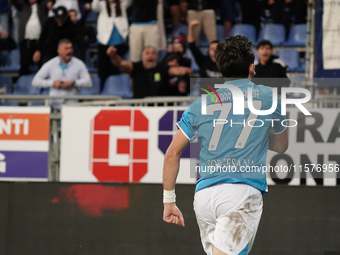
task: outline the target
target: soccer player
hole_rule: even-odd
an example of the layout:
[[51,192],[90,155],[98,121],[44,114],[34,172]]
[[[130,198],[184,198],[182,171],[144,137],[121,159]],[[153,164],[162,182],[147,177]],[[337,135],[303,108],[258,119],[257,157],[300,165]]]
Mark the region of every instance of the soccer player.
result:
[[[210,166],[223,167],[228,171],[202,171],[196,185],[194,201],[194,209],[200,231],[201,239],[205,252],[210,255],[226,255],[248,254],[252,246],[259,223],[263,207],[262,195],[267,192],[267,184],[263,168],[266,164],[267,149],[280,153],[284,153],[288,147],[287,129],[280,124],[286,118],[281,115],[280,99],[271,87],[256,85],[249,80],[255,75],[254,64],[254,56],[251,43],[245,36],[231,36],[218,44],[215,53],[216,62],[220,71],[225,78],[234,78],[225,84],[235,86],[243,91],[246,98],[248,88],[252,89],[253,104],[256,109],[269,110],[274,102],[273,113],[265,115],[256,115],[245,107],[243,115],[233,114],[234,103],[229,88],[221,88],[216,91],[222,99],[223,107],[216,105],[206,94],[207,110],[204,116],[201,111],[203,101],[199,98],[184,112],[182,118],[177,124],[178,130],[165,155],[163,177],[164,192],[163,196],[164,208],[163,220],[169,223],[184,226],[184,218],[175,202],[175,185],[181,154],[192,139],[196,136],[201,143],[200,162],[200,170]],[[224,125],[213,123],[217,119],[223,119]],[[255,171],[243,171],[246,169],[255,169]],[[276,106],[273,94],[277,100]],[[215,165],[211,162],[220,162]]]

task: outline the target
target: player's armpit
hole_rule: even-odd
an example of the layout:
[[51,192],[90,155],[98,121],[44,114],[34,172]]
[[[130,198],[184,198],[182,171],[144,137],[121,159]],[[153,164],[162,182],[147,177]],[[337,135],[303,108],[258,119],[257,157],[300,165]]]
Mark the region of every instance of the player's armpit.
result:
[[274,151],[281,154],[285,152],[288,148],[288,129],[286,128],[282,133],[278,134],[269,134],[269,150]]

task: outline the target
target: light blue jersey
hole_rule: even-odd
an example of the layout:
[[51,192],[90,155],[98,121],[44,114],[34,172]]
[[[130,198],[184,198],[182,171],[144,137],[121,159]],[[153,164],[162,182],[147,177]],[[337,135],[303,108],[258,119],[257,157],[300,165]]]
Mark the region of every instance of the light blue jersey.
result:
[[[217,90],[222,102],[224,110],[207,110],[207,115],[202,115],[201,108],[202,100],[198,99],[184,112],[181,119],[177,125],[187,138],[193,140],[196,136],[201,144],[199,171],[200,177],[197,182],[196,188],[196,192],[207,187],[221,183],[245,183],[258,189],[264,194],[267,190],[267,184],[263,168],[266,164],[266,160],[268,148],[269,136],[270,131],[276,134],[282,133],[285,129],[285,117],[281,115],[281,102],[278,96],[276,110],[272,113],[268,115],[258,115],[251,113],[247,105],[247,94],[248,88],[252,88],[252,94],[253,104],[256,109],[267,110],[272,107],[273,99],[272,87],[256,85],[247,79],[240,79],[225,83],[236,86],[244,92],[246,105],[245,103],[244,115],[234,115],[233,110],[232,95],[229,89],[223,88]],[[207,98],[207,109],[222,109],[209,107],[215,104],[209,95],[205,95]]]

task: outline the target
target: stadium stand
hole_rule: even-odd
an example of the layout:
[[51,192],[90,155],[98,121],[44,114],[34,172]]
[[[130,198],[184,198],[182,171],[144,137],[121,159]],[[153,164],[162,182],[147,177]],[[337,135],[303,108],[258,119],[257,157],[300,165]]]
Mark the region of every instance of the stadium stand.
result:
[[[5,64],[4,66],[0,66],[0,71],[3,72],[18,72],[20,69],[20,55],[19,50],[13,50],[8,54],[8,56],[3,58],[5,58]],[[0,54],[2,54],[4,57],[4,54],[2,51]]]
[[85,22],[88,23],[96,23],[97,21],[98,14],[94,11],[92,10],[91,9],[87,17],[86,18]]
[[296,25],[291,28],[289,36],[287,42],[285,42],[284,41],[283,46],[290,47],[304,47],[306,46],[307,32],[307,25],[305,24],[300,24]]
[[99,95],[100,93],[100,87],[101,89],[100,82],[100,78],[97,76],[91,76],[91,78],[93,86],[90,88],[84,88],[79,90],[79,95]]
[[88,51],[86,52],[86,56],[85,63],[87,68],[90,73],[94,73],[98,72],[98,54],[90,54],[92,53]]
[[249,40],[253,42],[253,45],[256,41],[256,30],[254,26],[249,24],[240,24],[233,26],[233,27],[231,31],[231,35],[233,36],[238,35],[246,36]]
[[255,61],[259,60],[259,55],[258,57],[257,51],[255,47],[253,47],[253,52],[255,56]]
[[0,75],[0,94],[11,94],[12,92],[12,90],[13,82],[11,77],[3,75]]
[[107,95],[118,96],[124,98],[132,98],[133,96],[131,89],[131,85],[130,78],[126,76],[122,75],[113,75],[108,77],[104,85],[104,86],[103,90],[101,94],[103,95]]
[[34,77],[34,75],[24,75],[18,78],[15,89],[13,93],[13,95],[40,95],[41,93],[41,89],[36,87],[33,87],[32,85],[32,81]]
[[257,42],[259,42],[263,40],[270,40],[274,47],[279,46],[281,46],[285,41],[285,29],[283,25],[277,24],[268,24],[270,25],[266,25],[261,28]]
[[299,56],[299,52],[295,50],[291,49],[281,49],[283,50],[279,50],[274,54],[276,55],[280,58],[286,63],[290,70],[294,72],[299,70],[300,64]]

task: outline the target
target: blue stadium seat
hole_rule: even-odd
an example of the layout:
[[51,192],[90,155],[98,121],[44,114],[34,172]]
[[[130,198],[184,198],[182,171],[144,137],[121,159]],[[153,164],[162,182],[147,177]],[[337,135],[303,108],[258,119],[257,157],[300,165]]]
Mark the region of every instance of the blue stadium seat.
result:
[[26,105],[29,106],[45,106],[45,102],[39,101],[32,101],[34,102],[30,102]]
[[298,64],[300,63],[299,52],[295,50],[291,49],[284,49],[277,51],[275,54],[285,62],[291,71],[297,71],[300,65]]
[[131,89],[130,78],[126,76],[122,75],[112,75],[107,78],[105,82],[103,90],[101,94],[103,95],[107,95],[118,96],[124,98],[132,98],[133,96]]
[[291,28],[289,36],[288,41],[283,44],[284,46],[291,47],[304,47],[306,46],[307,32],[307,25],[305,24],[299,24],[297,25],[296,25]]
[[39,94],[44,95],[49,95],[49,88],[43,88],[42,90],[41,88],[41,93]]
[[221,25],[217,25],[216,27],[217,31],[216,30],[217,34],[217,40],[222,41],[224,41],[225,37],[226,39],[226,34],[225,27]]
[[0,88],[4,88],[5,86],[6,90],[6,94],[11,94],[12,92],[12,88],[13,82],[11,77],[10,76],[0,75]]
[[285,41],[285,33],[286,35],[285,29],[283,25],[275,24],[268,24],[270,25],[266,25],[261,28],[259,36],[257,42],[258,43],[263,40],[268,40],[272,43],[274,47],[277,46],[281,46]]
[[87,17],[86,18],[85,22],[88,23],[96,23],[97,21],[98,14],[94,11],[92,10],[91,9]]
[[6,61],[5,59],[5,64],[4,66],[0,66],[0,71],[5,72],[18,72],[20,69],[20,55],[19,50],[12,50],[8,55]]
[[92,88],[83,88],[79,90],[79,95],[98,95],[100,94],[101,86],[100,78],[97,76],[91,76],[92,84],[93,84]]
[[186,25],[183,25],[179,26],[173,29],[173,30],[171,34],[171,38],[176,37],[182,35],[186,37],[188,33],[188,26]]
[[32,85],[32,81],[34,77],[34,75],[24,75],[18,78],[15,89],[13,93],[13,95],[40,95],[41,93],[41,89],[36,87],[33,87]]
[[185,53],[186,56],[191,59],[191,67],[190,67],[193,71],[194,72],[199,72],[199,66],[198,66],[192,53],[190,50],[191,49],[187,49]]
[[238,35],[246,36],[249,40],[253,42],[253,45],[256,41],[256,30],[254,26],[249,24],[241,24],[233,26],[233,27],[230,34],[231,35],[233,36]]
[[19,106],[19,103],[15,102],[7,101],[9,102],[3,102],[1,103],[0,101],[0,106],[8,106],[6,107],[15,106]]
[[98,72],[98,54],[92,55],[91,54],[91,53],[87,51],[86,54],[85,59],[85,63],[87,68],[90,73],[92,72],[93,73]]

